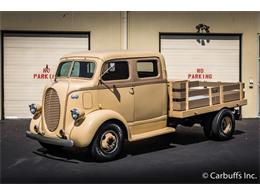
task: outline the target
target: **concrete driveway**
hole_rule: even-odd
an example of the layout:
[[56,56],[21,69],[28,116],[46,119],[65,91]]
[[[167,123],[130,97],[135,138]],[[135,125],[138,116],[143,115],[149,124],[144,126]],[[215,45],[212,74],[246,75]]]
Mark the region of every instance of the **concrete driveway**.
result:
[[1,145],[1,183],[259,183],[259,151],[260,147],[259,143],[260,119],[246,119],[237,122],[236,133],[232,140],[221,142],[208,140],[204,137],[201,127],[196,127],[190,128],[178,127],[176,133],[165,135],[150,139],[126,144],[123,154],[118,160],[102,163],[94,162],[87,150],[71,149],[64,149],[51,154],[36,142],[25,137],[25,131],[29,125],[29,120],[6,120],[0,121]]

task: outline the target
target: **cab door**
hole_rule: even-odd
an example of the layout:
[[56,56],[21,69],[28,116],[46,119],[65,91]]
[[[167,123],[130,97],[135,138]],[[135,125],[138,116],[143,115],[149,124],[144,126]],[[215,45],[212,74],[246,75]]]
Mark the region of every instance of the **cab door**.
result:
[[140,134],[145,132],[150,131],[161,129],[166,127],[167,113],[166,114],[167,102],[167,85],[165,80],[162,75],[162,70],[159,58],[142,58],[140,59],[136,59],[134,65],[134,76],[135,74],[134,83],[134,121],[135,121],[132,132],[134,134]]
[[101,81],[98,86],[98,101],[100,106],[104,109],[110,109],[119,113],[125,118],[127,122],[133,122],[134,118],[134,95],[132,83],[132,69],[130,65],[128,60],[112,60],[104,63],[102,67],[101,74],[103,74]]

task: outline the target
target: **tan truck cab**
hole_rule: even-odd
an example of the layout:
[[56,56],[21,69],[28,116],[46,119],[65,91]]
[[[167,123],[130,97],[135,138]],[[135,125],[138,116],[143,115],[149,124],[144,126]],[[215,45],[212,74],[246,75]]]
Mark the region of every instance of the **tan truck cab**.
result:
[[30,125],[30,130],[26,132],[27,136],[38,141],[44,147],[50,150],[60,147],[89,147],[93,156],[98,160],[109,160],[119,156],[125,140],[133,141],[173,132],[179,124],[191,126],[196,123],[201,124],[204,128],[205,135],[210,138],[224,140],[231,138],[235,129],[235,119],[239,118],[240,113],[238,108],[246,104],[243,91],[244,85],[240,83],[231,83],[188,81],[168,81],[164,57],[159,52],[139,52],[122,51],[118,52],[86,52],[70,54],[61,58],[54,81],[45,87],[41,104],[30,104],[30,110],[33,115]]

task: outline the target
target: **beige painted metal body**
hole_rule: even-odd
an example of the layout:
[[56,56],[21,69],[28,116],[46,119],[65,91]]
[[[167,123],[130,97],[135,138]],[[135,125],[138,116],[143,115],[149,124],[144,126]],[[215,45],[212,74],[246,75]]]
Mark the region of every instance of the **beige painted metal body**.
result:
[[[68,77],[64,78],[59,77],[44,88],[43,95],[42,105],[44,105],[46,91],[51,88],[57,92],[59,103],[59,120],[55,130],[51,131],[46,127],[45,106],[42,106],[42,112],[34,116],[30,125],[30,131],[35,134],[39,134],[49,138],[71,139],[76,147],[85,147],[89,146],[100,126],[106,122],[112,120],[120,125],[124,130],[129,141],[133,141],[176,131],[175,129],[167,126],[168,117],[174,117],[181,118],[195,114],[187,114],[188,110],[186,112],[170,110],[174,102],[168,100],[171,94],[168,85],[165,64],[163,56],[157,52],[138,52],[122,51],[120,52],[86,52],[70,54],[61,58],[61,61],[90,61],[96,63],[95,71],[93,78],[89,79]],[[127,61],[129,66],[129,78],[124,80],[102,81],[100,79],[103,65],[109,62],[118,60]],[[138,60],[156,60],[158,68],[158,76],[149,78],[138,78],[136,65]],[[73,121],[70,111],[75,108],[79,109],[82,114],[81,120]],[[201,113],[215,111],[226,106],[221,104],[211,109],[205,107]],[[228,104],[232,107],[241,106],[241,99],[234,104]],[[76,96],[79,98],[71,98]]]

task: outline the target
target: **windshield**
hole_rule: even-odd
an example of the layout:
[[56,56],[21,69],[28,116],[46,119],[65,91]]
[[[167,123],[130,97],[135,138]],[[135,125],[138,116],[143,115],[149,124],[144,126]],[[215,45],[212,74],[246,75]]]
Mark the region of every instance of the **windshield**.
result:
[[88,78],[92,78],[95,70],[95,64],[94,62],[82,61],[68,61],[64,62],[61,62],[57,70],[56,76],[59,77],[77,77]]

